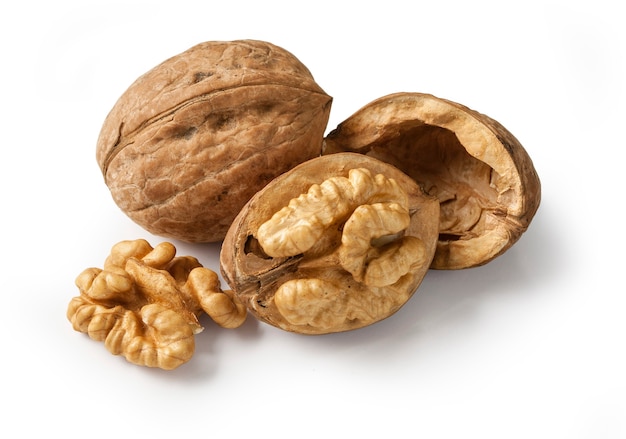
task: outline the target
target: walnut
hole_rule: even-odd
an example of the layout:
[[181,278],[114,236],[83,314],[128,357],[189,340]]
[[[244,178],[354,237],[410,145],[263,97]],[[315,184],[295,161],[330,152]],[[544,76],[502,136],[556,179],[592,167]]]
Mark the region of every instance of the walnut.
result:
[[420,93],[397,93],[376,99],[359,110],[326,136],[324,154],[343,152],[359,152],[394,165],[417,181],[427,193],[437,197],[441,204],[440,228],[437,249],[432,264],[434,269],[460,269],[485,264],[511,247],[527,229],[538,208],[540,201],[540,182],[530,157],[517,139],[497,121],[457,103]]
[[104,342],[107,349],[115,355],[122,355],[131,363],[171,370],[190,360],[195,348],[194,335],[203,330],[197,318],[204,311],[219,325],[226,328],[236,328],[244,322],[247,313],[244,305],[229,291],[222,291],[217,274],[201,265],[198,260],[190,256],[175,257],[176,249],[171,243],[163,242],[152,248],[147,241],[141,239],[132,241],[123,241],[113,246],[110,256],[105,260],[104,269],[88,268],[77,277],[76,284],[81,294],[70,301],[66,315],[76,331],[87,333],[92,339]]
[[262,41],[240,40],[227,42],[213,41],[201,43],[161,63],[137,79],[121,96],[105,119],[97,143],[97,161],[115,202],[131,219],[153,234],[191,242],[221,241],[234,218],[246,201],[274,177],[309,159],[320,155],[332,100],[316,83],[308,69],[293,55],[280,47]]
[[424,194],[415,181],[394,167],[361,154],[345,153],[315,158],[300,165],[272,181],[246,204],[229,229],[222,246],[220,264],[223,276],[232,289],[253,315],[265,322],[285,330],[305,334],[321,334],[351,330],[375,323],[395,313],[414,293],[428,269],[435,251],[438,230],[439,204],[435,198]]

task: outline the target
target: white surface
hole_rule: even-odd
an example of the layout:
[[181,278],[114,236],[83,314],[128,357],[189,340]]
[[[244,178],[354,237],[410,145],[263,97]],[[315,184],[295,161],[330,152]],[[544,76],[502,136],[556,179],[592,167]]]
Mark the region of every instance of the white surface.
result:
[[[0,14],[3,154],[0,176],[3,190],[1,403],[0,437],[32,437],[36,432],[69,438],[140,437],[295,437],[550,438],[626,438],[626,315],[623,218],[626,48],[619,2],[542,1],[513,2],[361,2],[349,7],[337,2],[176,1],[22,2]],[[109,354],[102,345],[72,330],[64,315],[68,301],[77,294],[73,278],[86,267],[100,267],[114,242],[144,237],[154,244],[162,241],[138,228],[115,207],[95,164],[95,142],[103,120],[117,98],[136,77],[163,60],[201,41],[252,38],[273,42],[293,52],[309,67],[319,84],[334,98],[329,130],[372,99],[397,91],[427,92],[465,104],[500,121],[520,139],[532,157],[543,184],[543,202],[528,232],[511,250],[485,267],[457,272],[430,272],[414,298],[391,319],[356,332],[320,337],[292,335],[249,319],[241,329],[226,330],[210,325],[197,339],[197,351],[190,362],[171,373],[139,367]],[[179,254],[192,254],[217,271],[218,246],[178,244]]]

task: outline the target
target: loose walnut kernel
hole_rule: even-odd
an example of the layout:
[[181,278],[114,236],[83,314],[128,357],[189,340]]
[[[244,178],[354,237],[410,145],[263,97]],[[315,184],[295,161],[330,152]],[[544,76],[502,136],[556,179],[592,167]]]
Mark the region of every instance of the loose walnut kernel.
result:
[[310,160],[274,180],[248,202],[231,227],[222,246],[221,268],[227,282],[255,316],[266,322],[286,330],[308,334],[321,334],[354,329],[372,324],[393,314],[411,297],[423,278],[433,257],[437,235],[439,207],[435,199],[424,194],[413,180],[392,166],[359,154],[337,154]]
[[104,269],[88,268],[77,277],[76,283],[81,295],[73,298],[68,306],[67,315],[75,330],[88,334],[92,339],[104,342],[107,349],[115,355],[122,355],[131,363],[171,370],[190,360],[195,348],[194,335],[203,330],[197,318],[204,310],[220,327],[235,328],[242,324],[246,316],[246,309],[230,291],[221,291],[217,273],[203,267],[193,256],[175,257],[175,247],[170,243],[164,242],[152,248],[148,242],[142,239],[133,241],[122,241],[114,246],[104,264]]

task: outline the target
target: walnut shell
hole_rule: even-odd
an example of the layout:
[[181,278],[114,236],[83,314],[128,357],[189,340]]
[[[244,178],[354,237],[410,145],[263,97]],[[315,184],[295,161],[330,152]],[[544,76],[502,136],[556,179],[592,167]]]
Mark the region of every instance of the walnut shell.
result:
[[[412,179],[393,166],[361,154],[345,153],[320,157],[307,161],[273,180],[247,203],[232,224],[222,245],[220,263],[222,275],[237,296],[259,320],[288,331],[305,334],[321,334],[351,330],[372,324],[393,314],[413,295],[429,268],[436,246],[439,218],[439,204],[435,197],[426,195]],[[390,225],[385,222],[397,213],[394,209],[406,202],[406,223],[394,229],[385,229]],[[263,242],[263,231],[270,222],[275,226],[277,248]],[[377,208],[376,214],[358,221],[358,213]],[[295,250],[283,251],[285,243],[297,246]],[[302,289],[284,292],[290,284]],[[280,216],[286,211],[291,217]],[[376,265],[380,270],[369,270]]]
[[511,133],[497,121],[457,103],[420,93],[396,93],[377,99],[363,107],[326,136],[324,154],[350,151],[365,154],[394,165],[416,180],[426,192],[438,198],[441,204],[440,230],[436,253],[431,267],[437,269],[461,269],[485,264],[511,247],[527,229],[540,204],[540,181],[528,153]]
[[97,160],[115,202],[134,221],[152,233],[191,242],[209,242],[222,240],[233,219],[248,199],[274,177],[313,157],[319,156],[332,100],[316,83],[308,69],[293,55],[280,47],[261,41],[242,40],[225,42],[211,41],[199,44],[161,63],[137,79],[123,94],[106,117],[97,142]]

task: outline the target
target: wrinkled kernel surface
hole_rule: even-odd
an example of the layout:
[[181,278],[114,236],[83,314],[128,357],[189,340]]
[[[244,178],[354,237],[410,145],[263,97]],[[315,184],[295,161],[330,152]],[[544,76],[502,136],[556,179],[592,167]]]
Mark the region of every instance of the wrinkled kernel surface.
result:
[[[332,177],[318,185],[314,185],[305,193],[292,200],[258,228],[257,239],[264,252],[273,257],[288,257],[303,254],[305,260],[300,267],[312,266],[326,271],[322,277],[303,277],[285,282],[275,292],[274,301],[278,310],[289,323],[296,325],[309,325],[326,331],[349,320],[359,319],[367,323],[375,321],[379,316],[388,314],[402,305],[412,293],[409,288],[404,288],[416,267],[429,263],[423,242],[418,237],[402,235],[410,223],[407,194],[395,181],[381,174],[373,175],[368,169],[358,168],[349,171],[348,177]],[[342,231],[339,245],[321,251],[316,247],[313,257],[307,259],[307,252],[320,243],[335,241],[323,239],[326,234],[334,234],[338,230]]]
[[193,354],[195,347],[194,334],[203,330],[198,321],[198,315],[204,311],[220,326],[230,328],[241,326],[246,316],[246,309],[231,291],[222,291],[216,273],[204,267],[193,257],[175,257],[176,249],[171,243],[164,242],[153,248],[145,240],[121,241],[114,246],[102,269],[89,267],[77,277],[76,284],[81,294],[70,301],[66,314],[75,330],[89,335],[92,339],[104,342],[106,348],[114,355],[123,355],[130,363],[169,370],[176,368],[189,360]]

